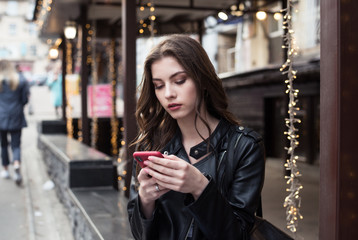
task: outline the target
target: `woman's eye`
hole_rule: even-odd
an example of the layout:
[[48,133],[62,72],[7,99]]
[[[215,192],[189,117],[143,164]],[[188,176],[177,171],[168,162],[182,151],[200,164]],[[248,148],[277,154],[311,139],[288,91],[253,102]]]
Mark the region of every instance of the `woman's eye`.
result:
[[182,79],[177,81],[176,80],[176,84],[179,84],[180,85],[185,83],[186,79]]
[[154,85],[154,89],[161,89],[163,86],[164,85]]

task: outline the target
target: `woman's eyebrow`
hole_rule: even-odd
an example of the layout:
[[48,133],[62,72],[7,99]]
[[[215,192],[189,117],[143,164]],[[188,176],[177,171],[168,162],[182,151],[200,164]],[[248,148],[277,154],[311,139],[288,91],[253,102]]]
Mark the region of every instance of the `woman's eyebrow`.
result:
[[[170,75],[169,79],[171,79],[180,74],[185,73],[187,72],[184,71],[180,71],[176,72],[174,74]],[[157,78],[152,78],[152,81],[160,81],[163,79]]]
[[179,71],[175,73],[170,76],[170,80],[171,79],[178,75],[182,73],[187,73],[184,71]]

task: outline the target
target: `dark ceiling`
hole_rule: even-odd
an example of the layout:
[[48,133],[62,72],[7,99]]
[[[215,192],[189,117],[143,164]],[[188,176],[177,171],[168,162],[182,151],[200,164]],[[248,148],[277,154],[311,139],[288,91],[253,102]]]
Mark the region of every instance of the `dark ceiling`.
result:
[[[138,22],[142,19],[147,22],[150,15],[155,14],[155,25],[159,34],[185,32],[199,32],[202,28],[202,20],[211,15],[215,16],[221,9],[229,10],[232,5],[240,6],[238,5],[245,2],[246,9],[259,8],[271,2],[277,2],[277,0],[270,1],[254,0],[249,1],[237,0],[155,0],[149,1],[137,0],[137,18]],[[81,7],[85,6],[89,23],[96,21],[98,35],[105,37],[111,34],[120,35],[121,31],[121,6],[122,0],[54,0],[46,1],[50,3],[51,11],[44,11],[46,0],[37,0],[34,15],[34,21],[43,21],[43,25],[41,25],[41,36],[51,38],[61,36],[66,21],[71,20],[80,21],[81,15]],[[154,4],[155,10],[151,13],[148,3]],[[146,6],[142,12],[139,7]],[[132,25],[138,27],[140,23],[136,23]]]

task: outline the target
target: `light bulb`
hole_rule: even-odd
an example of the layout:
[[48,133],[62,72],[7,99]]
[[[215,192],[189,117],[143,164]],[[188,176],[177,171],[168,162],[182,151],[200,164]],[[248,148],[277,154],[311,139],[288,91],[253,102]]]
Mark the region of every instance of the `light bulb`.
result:
[[225,21],[228,20],[228,16],[225,12],[221,11],[218,13],[218,17],[221,19]]
[[256,18],[261,21],[265,20],[267,17],[267,13],[263,11],[258,11],[256,14]]

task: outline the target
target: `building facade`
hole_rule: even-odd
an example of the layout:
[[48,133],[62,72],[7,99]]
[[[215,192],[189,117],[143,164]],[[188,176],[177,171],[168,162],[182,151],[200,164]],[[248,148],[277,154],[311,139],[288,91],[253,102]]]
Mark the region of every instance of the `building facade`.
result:
[[46,43],[40,40],[38,36],[38,27],[31,21],[33,10],[33,4],[28,1],[0,1],[0,30],[1,34],[0,43],[0,59],[6,59],[13,62],[20,67],[21,70],[29,81],[37,81],[39,77],[43,77],[46,73],[46,67],[48,64],[48,53],[49,49]]
[[[284,31],[282,27],[283,17],[280,10],[284,8],[283,3],[279,1],[265,6],[266,15],[264,19],[258,20],[254,13],[249,13],[237,18],[230,19],[212,28],[208,28],[203,38],[203,43],[216,67],[226,89],[230,102],[229,106],[232,112],[242,120],[242,124],[252,128],[264,136],[267,152],[267,156],[281,159],[287,157],[284,148],[289,144],[284,133],[286,131],[285,120],[287,116],[288,98],[286,94],[285,76],[280,73],[280,67],[285,62],[286,50],[282,48],[283,42],[282,38]],[[296,48],[299,54],[295,57],[294,67],[298,72],[297,78],[294,82],[294,87],[299,90],[298,101],[299,110],[298,117],[302,120],[302,124],[297,124],[301,143],[297,150],[300,160],[311,164],[318,163],[319,155],[319,139],[320,119],[319,115],[320,79],[320,13],[319,0],[312,1],[306,0],[296,1],[293,7],[293,25]],[[218,48],[212,48],[213,42],[217,43]]]

